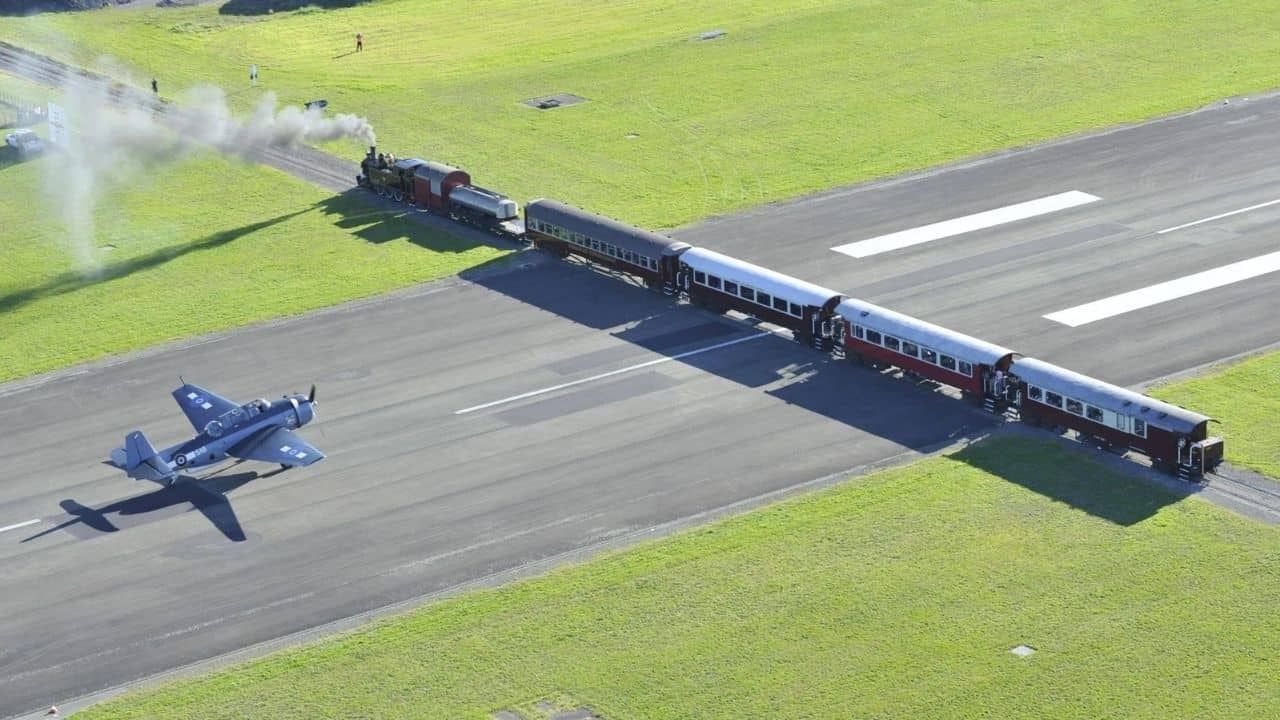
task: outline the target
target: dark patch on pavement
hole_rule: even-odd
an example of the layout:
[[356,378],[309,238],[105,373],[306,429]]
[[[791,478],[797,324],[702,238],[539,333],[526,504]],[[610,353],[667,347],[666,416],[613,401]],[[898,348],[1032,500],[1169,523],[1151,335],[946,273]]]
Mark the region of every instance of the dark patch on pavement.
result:
[[629,375],[613,380],[603,380],[598,383],[587,383],[570,390],[565,395],[551,395],[548,399],[537,401],[495,414],[498,418],[510,425],[528,425],[594,408],[661,391],[679,384],[677,380],[657,371],[648,371]]

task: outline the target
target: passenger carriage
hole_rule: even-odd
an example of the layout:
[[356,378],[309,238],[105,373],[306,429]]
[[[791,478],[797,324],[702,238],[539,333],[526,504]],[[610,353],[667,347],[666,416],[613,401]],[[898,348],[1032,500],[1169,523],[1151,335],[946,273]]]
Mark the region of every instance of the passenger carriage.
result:
[[680,255],[677,287],[693,302],[711,307],[721,312],[733,309],[789,329],[797,340],[830,351],[834,342],[836,320],[835,313],[842,296],[835,291],[703,248],[689,248]]
[[562,256],[574,254],[600,265],[641,278],[651,288],[662,287],[671,294],[679,256],[691,246],[657,233],[629,226],[613,219],[593,214],[554,200],[536,199],[525,206],[525,236],[535,245],[549,249]]
[[1003,395],[1005,379],[1016,353],[1012,350],[854,298],[847,298],[836,308],[843,325],[842,331],[846,356],[861,363],[871,358],[961,390],[977,403],[989,398],[998,399]]
[[1202,475],[1223,460],[1223,442],[1220,437],[1209,437],[1207,427],[1212,418],[1066,369],[1035,358],[1019,358],[1013,366],[1013,403],[1019,407],[1022,418],[1032,424],[1062,426],[1101,440],[1113,446],[1135,449],[1147,455],[1155,466],[1174,470],[1184,476]]

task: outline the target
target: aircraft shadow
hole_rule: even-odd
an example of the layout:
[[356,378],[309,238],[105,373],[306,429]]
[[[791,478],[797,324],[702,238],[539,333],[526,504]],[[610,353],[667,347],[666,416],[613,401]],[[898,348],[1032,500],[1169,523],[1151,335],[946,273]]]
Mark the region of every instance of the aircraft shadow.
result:
[[252,472],[210,477],[204,479],[182,476],[177,483],[151,492],[114,501],[96,508],[87,507],[69,498],[61,501],[60,506],[72,519],[21,540],[25,543],[62,530],[73,530],[78,526],[91,529],[99,533],[117,532],[120,528],[108,516],[114,515],[120,517],[150,514],[188,504],[190,508],[181,512],[199,511],[228,539],[234,542],[244,542],[246,536],[226,494],[256,479],[269,477],[281,471],[277,470],[262,475]]
[[[725,350],[680,357],[676,361],[763,392],[790,404],[908,448],[925,452],[948,441],[984,436],[999,427],[1000,421],[971,403],[939,392],[936,382],[907,380],[894,372],[872,370],[798,344],[779,347],[774,339],[760,339]],[[593,329],[609,331],[617,338],[670,357],[753,333],[751,321],[737,323],[620,280],[590,265],[574,262],[528,262],[521,269],[508,272],[464,271],[461,277],[486,288]],[[986,463],[984,469],[1039,493],[1115,523],[1129,525],[1153,514],[1165,504],[1179,499],[1143,490],[1140,501],[1121,493],[1081,489],[1086,471],[1066,475],[1082,482],[1040,479],[1019,464]],[[1079,455],[1062,459],[1068,467],[1081,468]],[[532,410],[512,417],[538,417]],[[962,455],[964,463],[982,455]],[[620,360],[607,367],[620,367]]]

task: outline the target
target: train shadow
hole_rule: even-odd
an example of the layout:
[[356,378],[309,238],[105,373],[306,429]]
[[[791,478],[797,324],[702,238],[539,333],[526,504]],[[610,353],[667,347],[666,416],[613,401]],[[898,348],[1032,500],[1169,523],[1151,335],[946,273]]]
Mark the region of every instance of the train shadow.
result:
[[260,475],[256,471],[201,479],[184,476],[176,483],[150,492],[114,501],[96,508],[87,507],[70,498],[60,501],[60,507],[72,518],[53,527],[23,539],[24,543],[64,530],[85,539],[119,531],[119,520],[114,520],[107,516],[123,517],[149,515],[148,523],[185,512],[198,511],[208,519],[212,525],[228,539],[234,542],[244,542],[246,536],[227,497],[228,493],[256,479],[268,477],[278,471]]
[[[912,450],[928,452],[956,442],[984,438],[1004,422],[933,382],[909,380],[892,371],[874,370],[772,335],[746,340],[763,332],[749,320],[720,316],[637,286],[635,279],[619,278],[583,262],[559,260],[535,251],[520,270],[500,273],[465,272],[460,275],[473,283],[700,370],[766,394],[785,403]],[[1091,480],[1079,456],[1060,449],[1060,456],[1035,458],[1043,444],[1030,437],[1018,453],[990,452],[984,442],[973,443],[955,457],[1054,500],[1115,523],[1127,526],[1148,517],[1180,497],[1136,480],[1117,483]],[[597,351],[598,357],[577,357],[552,370],[568,375],[587,366],[607,372],[635,361],[635,354],[623,347]],[[544,415],[533,409],[505,411],[514,419],[536,419]],[[855,435],[847,456],[857,458],[859,449]],[[697,352],[725,346],[723,351]]]
[[1162,483],[1141,479],[1133,472],[1133,463],[1116,457],[1101,461],[1082,462],[1082,448],[1066,447],[1056,436],[1037,433],[1029,429],[971,445],[952,455],[952,459],[994,475],[1038,494],[1118,525],[1129,526],[1151,517],[1167,506],[1173,504],[1194,493],[1199,486],[1188,486],[1181,491],[1169,488],[1175,482]]
[[[558,261],[545,256],[545,260],[526,263],[523,270],[501,273],[462,272],[462,277],[491,290],[656,353],[745,387],[757,389],[779,400],[915,450],[925,450],[960,436],[989,430],[994,420],[969,404],[898,383],[754,326],[750,320],[737,320],[714,314],[636,285],[634,280],[614,277],[585,263]],[[622,347],[598,351],[599,357],[573,358],[576,367],[591,366],[606,370],[623,365],[635,355]]]
[[352,188],[319,201],[316,205],[324,214],[335,217],[334,225],[374,245],[397,241],[405,241],[431,251],[446,253],[462,253],[481,247],[490,247],[501,250],[511,250],[521,247],[517,243],[461,225],[445,218],[427,213],[414,207],[379,197],[362,188]]

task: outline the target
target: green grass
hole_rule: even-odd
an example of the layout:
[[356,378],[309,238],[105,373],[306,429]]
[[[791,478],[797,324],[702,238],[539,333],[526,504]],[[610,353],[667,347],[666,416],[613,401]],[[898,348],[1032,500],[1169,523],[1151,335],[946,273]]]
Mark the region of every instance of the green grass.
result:
[[364,204],[357,197],[331,195],[276,171],[214,157],[197,158],[134,177],[125,188],[107,194],[97,209],[92,253],[102,263],[98,274],[79,273],[57,212],[44,198],[45,172],[59,157],[50,154],[33,162],[0,165],[0,241],[4,245],[0,274],[0,382],[166,341],[300,312],[448,275],[502,255],[498,249],[474,245]]
[[[165,93],[199,82],[228,87],[237,106],[247,108],[262,91],[274,90],[288,103],[326,97],[332,110],[364,113],[374,121],[384,149],[457,163],[479,182],[522,198],[549,195],[650,228],[670,227],[715,214],[1052,137],[1193,107],[1223,96],[1275,87],[1273,1],[1208,2],[1201,0],[1059,2],[810,0],[717,2],[536,0],[476,0],[461,7],[447,0],[382,0],[353,8],[245,17],[219,16],[214,3],[190,9],[154,9],[0,19],[0,37],[92,66],[106,52],[125,64],[140,87],[156,74]],[[528,109],[519,101],[554,92],[572,92],[591,98],[587,104],[546,112]],[[725,29],[727,37],[706,43],[692,38],[709,29]],[[248,67],[261,67],[260,88],[248,88]],[[368,38],[365,52],[352,53],[356,30]]]
[[[1163,491],[1100,467],[1051,442],[1008,438],[982,443],[963,452],[875,475],[515,585],[439,602],[348,635],[288,651],[209,676],[123,697],[85,713],[84,718],[489,718],[498,708],[530,708],[544,698],[559,706],[588,705],[609,719],[863,717],[1227,718],[1272,717],[1280,695],[1273,662],[1280,634],[1280,534],[1196,499],[1177,500]],[[1025,642],[1039,652],[1021,660],[1007,650]]]
[[1221,425],[1210,425],[1210,433],[1224,437],[1228,461],[1280,479],[1280,352],[1273,352],[1220,368],[1209,374],[1149,390],[1151,395],[1211,416],[1221,421]]

